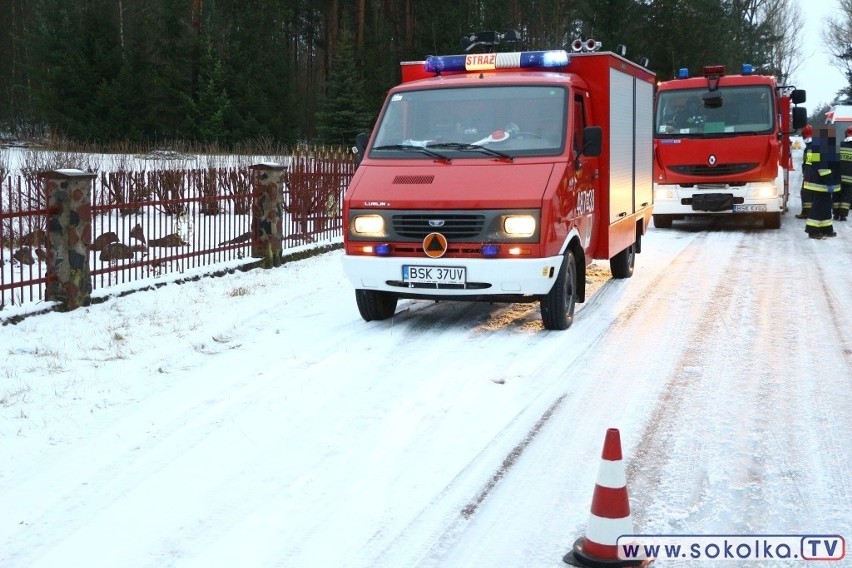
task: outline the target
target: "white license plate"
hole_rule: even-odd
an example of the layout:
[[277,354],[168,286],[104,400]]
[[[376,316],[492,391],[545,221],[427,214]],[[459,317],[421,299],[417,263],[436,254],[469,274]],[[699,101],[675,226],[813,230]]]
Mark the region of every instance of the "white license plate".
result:
[[767,208],[766,204],[734,204],[733,207],[733,212],[766,212]]
[[402,274],[403,282],[410,283],[445,284],[466,284],[466,267],[443,267],[429,266],[403,265],[402,270]]

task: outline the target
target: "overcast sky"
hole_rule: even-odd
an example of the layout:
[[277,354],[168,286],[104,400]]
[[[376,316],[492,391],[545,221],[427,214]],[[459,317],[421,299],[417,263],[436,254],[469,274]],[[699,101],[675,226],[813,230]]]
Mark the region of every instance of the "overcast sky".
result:
[[805,21],[805,27],[801,36],[803,44],[802,49],[803,62],[796,74],[793,81],[796,87],[806,89],[808,96],[806,106],[810,111],[823,103],[829,103],[833,102],[836,92],[847,84],[841,71],[832,65],[833,58],[829,55],[824,44],[824,23],[826,18],[837,13],[839,6],[837,0],[828,0],[812,1],[799,0]]

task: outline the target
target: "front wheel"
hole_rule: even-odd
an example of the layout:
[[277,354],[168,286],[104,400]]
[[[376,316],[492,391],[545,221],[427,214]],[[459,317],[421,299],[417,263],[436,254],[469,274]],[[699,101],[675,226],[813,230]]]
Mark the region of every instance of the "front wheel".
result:
[[782,213],[769,213],[764,215],[762,221],[763,227],[766,229],[780,229],[781,225],[781,217]]
[[393,293],[371,290],[356,289],[355,291],[357,304],[360,314],[365,321],[384,320],[393,316],[397,307],[398,297]]
[[634,269],[636,254],[636,244],[633,243],[610,259],[610,265],[612,276],[617,279],[628,278],[632,276]]
[[573,322],[575,308],[577,301],[577,265],[573,254],[569,249],[565,255],[556,280],[550,292],[540,300],[540,309],[544,328],[550,330],[564,330],[570,327]]

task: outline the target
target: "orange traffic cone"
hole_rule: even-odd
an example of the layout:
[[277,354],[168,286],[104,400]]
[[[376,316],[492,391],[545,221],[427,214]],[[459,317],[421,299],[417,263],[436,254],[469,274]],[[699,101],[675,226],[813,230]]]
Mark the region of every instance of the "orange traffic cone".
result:
[[623,463],[619,429],[611,428],[607,430],[598,477],[594,492],[586,536],[576,540],[572,549],[563,557],[563,561],[574,566],[583,567],[622,567],[645,566],[652,560],[624,560],[619,558],[617,543],[620,536],[634,534],[626,485],[626,477]]

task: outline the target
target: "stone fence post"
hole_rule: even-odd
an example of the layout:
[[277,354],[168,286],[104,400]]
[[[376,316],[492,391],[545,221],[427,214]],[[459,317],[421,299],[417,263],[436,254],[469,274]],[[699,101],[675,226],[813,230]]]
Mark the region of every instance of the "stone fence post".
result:
[[251,257],[260,258],[262,268],[279,267],[282,262],[283,240],[283,210],[284,204],[283,183],[287,167],[276,163],[261,163],[250,166],[253,172],[252,181],[253,190],[252,211],[252,236]]
[[92,287],[89,260],[89,250],[91,243],[91,198],[93,174],[76,169],[64,169],[40,173],[45,180],[47,203],[46,300],[62,302],[62,309],[71,310],[90,304]]

